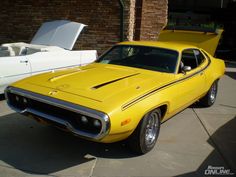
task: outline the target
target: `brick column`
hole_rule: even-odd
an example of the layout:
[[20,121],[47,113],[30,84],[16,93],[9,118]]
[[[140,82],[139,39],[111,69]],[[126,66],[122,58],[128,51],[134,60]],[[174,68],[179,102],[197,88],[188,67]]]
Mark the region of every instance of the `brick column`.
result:
[[136,14],[135,19],[136,17],[135,24],[135,40],[157,40],[158,35],[161,30],[166,26],[167,22],[168,4],[168,0],[136,0],[136,5],[135,10],[136,8]]

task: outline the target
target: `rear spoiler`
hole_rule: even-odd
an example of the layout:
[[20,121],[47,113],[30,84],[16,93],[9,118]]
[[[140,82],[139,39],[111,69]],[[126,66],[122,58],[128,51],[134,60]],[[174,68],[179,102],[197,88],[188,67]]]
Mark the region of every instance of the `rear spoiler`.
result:
[[162,31],[161,32],[159,36],[158,41],[164,41],[162,42],[170,41],[191,44],[203,49],[209,53],[214,56],[217,47],[223,31],[223,29],[216,29],[216,30],[208,28],[194,27],[184,27],[180,26],[176,27],[172,26],[174,27],[168,27]]
[[189,26],[168,26],[164,29],[167,30],[171,30],[175,31],[175,30],[190,31],[200,32],[207,33],[213,33],[218,34],[219,30],[220,29],[214,28],[213,28],[197,27],[199,26],[195,27]]

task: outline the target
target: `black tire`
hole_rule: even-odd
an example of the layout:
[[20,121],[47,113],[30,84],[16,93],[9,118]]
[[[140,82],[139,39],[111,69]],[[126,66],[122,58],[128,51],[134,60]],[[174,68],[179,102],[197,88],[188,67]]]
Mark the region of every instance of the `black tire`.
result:
[[210,107],[211,106],[215,103],[218,89],[218,81],[215,81],[211,86],[209,90],[205,96],[201,99],[200,100],[200,104],[206,107]]
[[138,154],[144,154],[152,150],[156,143],[159,134],[160,128],[160,126],[161,112],[159,108],[152,111],[145,115],[133,133],[129,138],[128,141],[128,145],[132,150]]

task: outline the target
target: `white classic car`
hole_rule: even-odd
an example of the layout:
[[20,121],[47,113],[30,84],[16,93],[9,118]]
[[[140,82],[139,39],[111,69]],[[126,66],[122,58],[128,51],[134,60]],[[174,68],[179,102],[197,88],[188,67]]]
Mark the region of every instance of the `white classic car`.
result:
[[27,77],[32,75],[64,68],[85,65],[92,62],[96,60],[97,56],[97,50],[87,50],[71,51],[79,35],[83,29],[86,25],[79,23],[69,21],[65,20],[55,20],[57,21],[48,22],[44,23],[39,29],[29,44],[21,42],[17,43],[8,43],[0,45],[0,95],[4,92],[5,87],[11,83],[23,78]]

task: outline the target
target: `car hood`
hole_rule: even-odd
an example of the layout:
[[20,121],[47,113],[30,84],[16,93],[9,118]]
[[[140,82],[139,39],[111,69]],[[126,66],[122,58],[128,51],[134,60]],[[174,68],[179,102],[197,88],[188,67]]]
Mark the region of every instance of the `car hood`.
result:
[[162,30],[159,36],[158,41],[163,41],[163,42],[167,41],[180,42],[189,44],[194,45],[198,47],[203,49],[213,56],[214,56],[215,52],[217,47],[223,31],[222,29],[218,29],[215,31],[201,31],[179,30],[181,29],[177,30],[176,29],[172,30]]
[[[57,91],[66,94],[73,95],[73,100],[76,100],[76,104],[81,104],[83,105],[89,102],[96,102],[93,104],[97,107],[99,103],[110,105],[110,104],[117,105],[123,104],[144,94],[165,84],[171,82],[175,78],[173,74],[164,73],[151,71],[146,70],[114,65],[108,64],[101,64],[95,63],[83,67],[79,67],[75,68],[38,75],[25,79],[12,85],[25,89],[29,89],[34,92],[38,92],[41,94],[48,95],[49,97],[51,91]],[[47,91],[42,91],[45,89]],[[55,95],[57,96],[61,94]]]
[[79,35],[83,29],[86,25],[80,23],[68,21],[66,20],[57,20],[55,21],[43,23],[33,38],[31,42],[31,44],[44,45],[52,46],[56,46],[70,50],[72,50],[73,47]]

